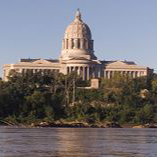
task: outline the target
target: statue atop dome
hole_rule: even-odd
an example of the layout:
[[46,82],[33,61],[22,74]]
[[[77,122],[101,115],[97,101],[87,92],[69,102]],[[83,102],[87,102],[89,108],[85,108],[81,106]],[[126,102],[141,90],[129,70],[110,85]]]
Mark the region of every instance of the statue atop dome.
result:
[[81,13],[79,8],[78,8],[75,15],[75,18],[81,21]]

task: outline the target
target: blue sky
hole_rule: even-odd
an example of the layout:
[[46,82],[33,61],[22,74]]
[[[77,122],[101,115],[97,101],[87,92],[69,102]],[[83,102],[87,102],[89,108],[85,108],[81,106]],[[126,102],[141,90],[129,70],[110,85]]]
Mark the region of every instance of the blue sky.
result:
[[74,18],[75,12],[77,8],[80,8],[83,21],[90,26],[95,44],[95,53],[98,58],[104,60],[132,60],[141,65],[148,66],[155,69],[157,72],[157,0],[0,0],[0,67],[4,64],[17,62],[21,58],[58,58],[61,48],[63,35],[66,28]]

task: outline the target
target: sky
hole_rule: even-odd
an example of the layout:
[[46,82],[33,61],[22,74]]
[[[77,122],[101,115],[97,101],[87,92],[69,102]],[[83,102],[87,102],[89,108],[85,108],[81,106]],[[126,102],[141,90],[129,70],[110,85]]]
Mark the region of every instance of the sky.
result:
[[95,55],[101,60],[124,60],[135,61],[137,64],[154,68],[157,73],[157,0],[0,0],[0,76],[2,73],[2,64],[12,64],[16,62],[21,58],[38,58],[57,59],[61,53],[62,41],[66,27],[71,23],[74,18],[77,8],[80,8],[83,21],[90,27],[94,41],[94,45]]

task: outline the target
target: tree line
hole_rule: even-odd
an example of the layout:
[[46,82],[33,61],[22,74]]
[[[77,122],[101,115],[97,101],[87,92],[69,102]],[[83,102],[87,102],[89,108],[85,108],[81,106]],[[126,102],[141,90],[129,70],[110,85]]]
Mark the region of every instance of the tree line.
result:
[[80,87],[89,86],[90,81],[82,81],[80,77],[73,73],[66,75],[57,72],[49,74],[43,74],[40,72],[34,74],[32,73],[27,73],[23,74],[12,71],[9,76],[7,82],[0,80],[0,120],[7,120],[12,121],[15,123],[20,123],[29,124],[33,122],[40,121],[56,121],[61,119],[70,120],[74,120],[85,121],[90,123],[102,121],[116,122],[121,123],[134,124],[157,123],[157,75],[155,74],[149,77],[130,78],[129,76],[121,76],[120,74],[116,74],[112,79],[106,79],[104,78],[100,79],[100,89],[92,89],[78,88]]

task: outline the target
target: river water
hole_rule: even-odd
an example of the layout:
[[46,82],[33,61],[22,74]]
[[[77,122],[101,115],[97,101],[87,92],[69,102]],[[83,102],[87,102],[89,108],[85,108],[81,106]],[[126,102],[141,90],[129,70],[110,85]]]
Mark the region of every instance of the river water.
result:
[[126,129],[122,128],[118,129],[92,128],[16,128],[0,127],[0,157],[157,157],[157,129],[132,129],[130,128]]

